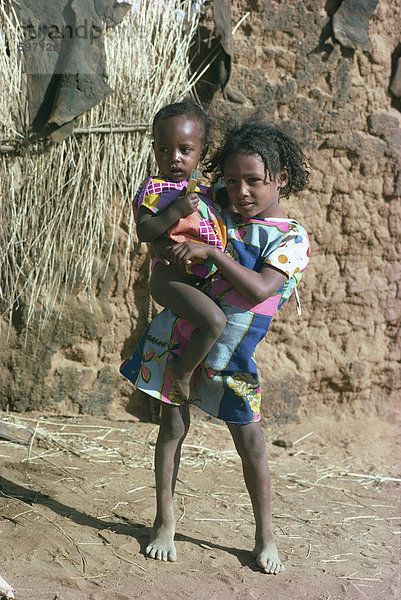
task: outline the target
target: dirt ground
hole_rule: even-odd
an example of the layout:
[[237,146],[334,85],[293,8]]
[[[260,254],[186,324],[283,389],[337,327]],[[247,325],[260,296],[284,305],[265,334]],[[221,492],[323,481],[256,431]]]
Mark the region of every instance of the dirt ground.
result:
[[278,576],[263,575],[252,560],[253,518],[238,459],[225,426],[194,411],[191,429],[184,448],[176,496],[178,562],[162,563],[146,558],[143,554],[154,512],[153,452],[158,427],[123,412],[111,420],[89,417],[63,417],[32,413],[18,414],[2,413],[0,421],[22,436],[30,426],[36,434],[26,445],[0,439],[1,470],[0,489],[1,574],[15,589],[19,600],[155,600],[190,599],[203,600],[302,599],[325,600],[394,599],[400,597],[400,555],[401,513],[399,489],[401,474],[396,462],[400,441],[394,420],[367,413],[358,415],[337,407],[337,411],[302,416],[299,422],[282,425],[264,423],[272,476],[274,525],[278,546],[286,571]]

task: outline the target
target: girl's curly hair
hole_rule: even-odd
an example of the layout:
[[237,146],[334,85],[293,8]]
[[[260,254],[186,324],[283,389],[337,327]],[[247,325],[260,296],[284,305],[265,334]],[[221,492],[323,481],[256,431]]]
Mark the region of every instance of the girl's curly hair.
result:
[[265,122],[259,111],[248,118],[241,124],[228,125],[223,143],[214,153],[208,161],[206,165],[205,173],[212,174],[213,183],[224,177],[224,166],[228,157],[234,154],[259,155],[265,166],[265,172],[269,174],[270,179],[275,179],[285,167],[288,172],[288,183],[281,191],[281,195],[288,198],[291,193],[296,193],[302,190],[307,186],[310,174],[306,157],[298,143],[276,126]]

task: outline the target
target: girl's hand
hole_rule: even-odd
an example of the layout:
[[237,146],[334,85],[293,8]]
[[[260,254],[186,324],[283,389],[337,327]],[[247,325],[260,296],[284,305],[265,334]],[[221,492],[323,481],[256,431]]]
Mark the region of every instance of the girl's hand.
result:
[[283,284],[287,279],[285,273],[268,265],[264,265],[259,273],[254,271],[238,263],[229,255],[215,247],[205,243],[191,242],[188,241],[176,244],[172,247],[171,252],[175,264],[184,266],[190,264],[195,258],[202,261],[209,259],[218,267],[220,274],[224,276],[233,286],[239,292],[255,305],[264,301],[275,293]]
[[171,252],[176,262],[186,265],[191,264],[193,259],[204,260],[210,257],[214,249],[211,245],[203,243],[197,242],[192,242],[186,241],[181,243],[176,244],[172,247]]
[[197,210],[199,202],[199,199],[196,193],[191,193],[185,196],[185,190],[183,190],[173,204],[174,210],[177,214],[178,218],[185,217],[189,216]]

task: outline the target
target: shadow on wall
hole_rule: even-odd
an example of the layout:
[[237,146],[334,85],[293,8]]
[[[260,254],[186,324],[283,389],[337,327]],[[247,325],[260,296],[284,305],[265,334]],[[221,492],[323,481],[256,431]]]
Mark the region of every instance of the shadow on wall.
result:
[[139,390],[133,390],[129,397],[128,402],[125,408],[126,412],[136,417],[141,421],[150,422],[157,424],[160,422],[160,414],[161,406],[160,401]]
[[391,73],[389,91],[391,95],[392,99],[391,106],[401,112],[401,42],[395,49],[392,55],[391,66]]
[[262,407],[261,412],[264,419],[270,422],[281,423],[286,423],[292,421],[298,421],[298,410],[302,401],[302,397],[307,387],[307,381],[301,376],[294,377],[292,374],[288,373],[284,378],[275,380],[273,379],[264,381],[262,385]]

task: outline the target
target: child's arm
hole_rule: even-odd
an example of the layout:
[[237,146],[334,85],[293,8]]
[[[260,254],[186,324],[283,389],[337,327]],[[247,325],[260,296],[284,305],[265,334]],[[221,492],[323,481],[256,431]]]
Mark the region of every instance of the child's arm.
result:
[[177,199],[173,202],[162,212],[158,214],[154,214],[150,209],[142,206],[139,209],[136,226],[137,230],[138,240],[146,242],[150,242],[158,238],[164,233],[182,217],[188,216],[197,210],[199,199],[196,193],[191,193],[186,196],[184,190]]
[[214,246],[207,244],[192,242],[183,242],[172,247],[171,251],[178,261],[189,265],[194,258],[203,260],[210,259],[218,268],[220,272],[242,295],[246,297],[255,304],[261,303],[272,295],[287,280],[287,276],[282,272],[272,266],[264,265],[261,271],[257,272],[247,268],[234,261],[231,257]]

